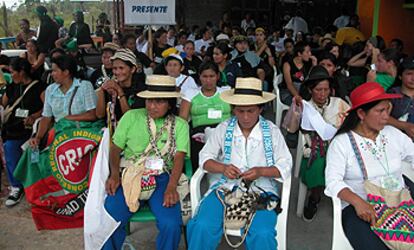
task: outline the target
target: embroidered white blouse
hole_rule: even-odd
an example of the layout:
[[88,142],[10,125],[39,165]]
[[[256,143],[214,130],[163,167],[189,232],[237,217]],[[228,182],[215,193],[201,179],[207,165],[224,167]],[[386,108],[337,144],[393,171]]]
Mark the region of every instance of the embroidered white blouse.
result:
[[[409,162],[412,167],[414,167],[414,144],[410,138],[399,130],[391,126],[386,126],[380,132],[375,141],[363,137],[353,132],[354,137],[362,156],[367,172],[368,180],[377,185],[382,186],[382,179],[390,175],[398,180],[400,188],[404,187],[404,182],[402,176],[402,161]],[[364,187],[364,183],[363,174],[356,157],[350,141],[348,135],[345,133],[337,136],[333,139],[328,149],[327,158],[327,165],[325,171],[326,186],[325,191],[326,196],[337,197],[339,192],[344,188],[348,188],[357,195],[366,200],[367,196]],[[350,204],[342,201],[342,209]]]
[[[247,139],[244,137],[238,124],[235,125],[233,136],[232,150],[230,163],[239,168],[243,172],[254,167],[267,167],[262,133],[260,127],[260,122],[258,122],[253,129]],[[269,125],[272,137],[273,151],[275,166],[279,171],[282,177],[277,179],[283,181],[291,175],[292,163],[292,157],[281,133],[278,127],[268,120]],[[208,139],[205,145],[199,155],[199,166],[202,167],[206,161],[212,159],[220,162],[224,162],[224,140],[228,121],[224,121],[217,126],[212,134]],[[256,180],[256,184],[267,192],[276,193],[275,182],[274,178],[261,177]],[[210,186],[213,185],[221,178],[222,174],[210,174],[209,178]],[[231,185],[236,183],[228,181]]]

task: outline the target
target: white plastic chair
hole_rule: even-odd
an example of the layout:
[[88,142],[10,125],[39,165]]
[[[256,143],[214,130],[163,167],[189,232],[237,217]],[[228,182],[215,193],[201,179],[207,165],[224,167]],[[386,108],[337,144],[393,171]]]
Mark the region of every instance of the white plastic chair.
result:
[[[332,250],[346,250],[353,249],[343,230],[342,223],[342,210],[341,201],[338,197],[334,197],[330,199],[332,199],[333,207],[333,229],[332,246]],[[403,174],[411,180],[414,180],[414,171],[410,165],[410,164],[406,162],[402,162],[402,164]]]
[[[299,176],[302,158],[303,156],[303,148],[305,144],[305,139],[303,133],[299,130],[298,138],[298,142],[296,155],[295,162],[295,167],[294,174],[295,178],[301,178]],[[307,195],[307,186],[299,179],[299,190],[298,195],[297,206],[296,215],[301,218],[302,217]]]
[[280,97],[280,91],[278,85],[283,82],[283,74],[280,72],[278,75],[275,67],[274,69],[275,73],[274,80],[274,84],[273,82],[274,88],[274,92],[276,96],[275,107],[274,109],[276,114],[275,117],[275,122],[278,127],[280,127],[281,124],[282,114],[284,110],[288,110],[289,108],[289,106],[282,103]]
[[[278,249],[283,250],[287,249],[287,223],[289,207],[289,200],[291,188],[291,177],[283,182],[282,188],[281,199],[281,203],[282,213],[278,215],[276,226],[276,230],[277,234],[276,238],[278,245]],[[199,204],[202,197],[201,195],[200,186],[201,181],[207,172],[200,168],[199,167],[192,177],[190,183],[191,204],[192,208],[192,216],[195,216],[197,208]],[[228,230],[227,233],[233,236],[240,236],[240,230]]]
[[343,230],[342,225],[342,212],[341,201],[338,197],[334,197],[332,198],[333,208],[333,229],[332,246],[332,250],[351,250],[353,249],[346,236]]

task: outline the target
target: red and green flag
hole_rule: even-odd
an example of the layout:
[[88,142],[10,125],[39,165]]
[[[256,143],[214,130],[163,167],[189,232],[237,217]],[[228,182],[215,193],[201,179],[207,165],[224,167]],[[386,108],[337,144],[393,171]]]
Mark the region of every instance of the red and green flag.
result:
[[99,143],[102,137],[102,122],[74,122],[63,119],[54,125],[55,133],[54,139],[48,147],[40,152],[39,157],[39,161],[36,163],[31,162],[32,151],[29,147],[23,154],[13,175],[21,181],[25,189],[26,198],[31,205],[33,219],[38,230],[47,229],[53,229],[76,228],[83,226],[83,210],[86,200],[88,192],[88,185],[89,171],[94,160],[94,156],[98,148]]

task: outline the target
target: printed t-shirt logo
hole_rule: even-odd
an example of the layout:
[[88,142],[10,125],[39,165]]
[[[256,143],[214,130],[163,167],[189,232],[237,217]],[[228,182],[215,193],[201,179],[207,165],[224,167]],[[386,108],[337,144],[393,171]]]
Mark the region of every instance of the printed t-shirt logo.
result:
[[64,133],[56,137],[51,146],[49,157],[52,172],[53,176],[57,179],[62,188],[69,192],[78,194],[87,189],[89,168],[92,158],[90,153],[97,145],[102,135],[83,130],[73,130],[70,134]]

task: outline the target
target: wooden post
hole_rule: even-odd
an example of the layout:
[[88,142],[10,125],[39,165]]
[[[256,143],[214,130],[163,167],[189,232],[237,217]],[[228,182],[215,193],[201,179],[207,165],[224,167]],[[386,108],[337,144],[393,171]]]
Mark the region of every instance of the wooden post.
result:
[[[148,33],[148,57],[153,61],[154,57],[153,59],[153,42],[152,29],[151,25],[148,25],[148,30],[149,28]],[[144,32],[145,34],[145,29]]]

